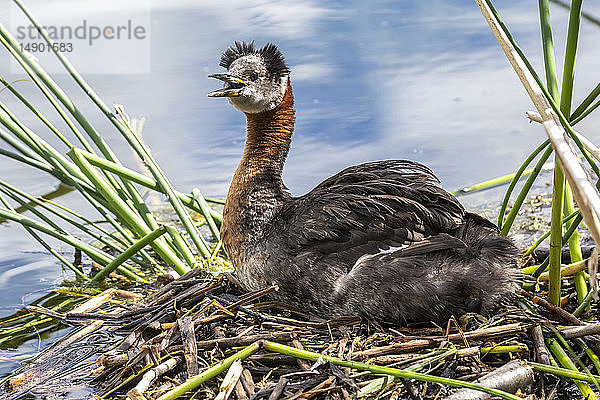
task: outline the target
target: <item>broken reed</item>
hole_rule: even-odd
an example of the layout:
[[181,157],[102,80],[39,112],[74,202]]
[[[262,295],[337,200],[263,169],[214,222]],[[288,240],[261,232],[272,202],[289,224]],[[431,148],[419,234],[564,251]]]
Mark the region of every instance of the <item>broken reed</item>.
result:
[[256,352],[261,345],[268,351],[288,355],[315,362],[321,360],[339,366],[372,373],[372,374],[383,375],[406,379],[413,379],[418,381],[436,383],[456,387],[468,388],[490,394],[504,399],[519,400],[518,396],[496,389],[469,382],[395,368],[385,367],[354,361],[348,361],[314,352],[300,349],[270,341],[264,341],[254,343],[241,350],[228,358],[214,365],[198,375],[159,397],[158,400],[174,400],[220,373],[225,371],[236,360],[243,360]]
[[[568,122],[581,120],[580,116],[587,112],[589,107],[600,92],[600,84],[577,109],[577,113],[571,114],[574,72],[582,3],[580,0],[573,1],[570,9],[568,31],[560,96],[557,76],[555,68],[555,57],[548,0],[539,0],[540,23],[546,80],[546,87],[541,86],[551,104],[559,103],[557,114],[564,122],[565,128],[569,133],[573,130]],[[560,294],[560,257],[562,245],[568,242],[572,261],[577,262],[582,260],[577,227],[582,220],[580,216],[572,217],[576,211],[573,200],[573,196],[559,163],[555,161],[550,238],[550,254],[548,262],[550,274],[549,286],[550,290],[549,299],[555,304],[559,304]],[[533,183],[552,152],[552,148],[546,139],[527,159],[518,170],[509,186],[502,204],[498,221],[502,234],[508,234],[516,216],[529,192]],[[505,215],[509,200],[518,181],[529,166],[541,152],[542,153],[509,213]],[[578,272],[574,278],[579,304],[587,296],[588,288],[584,272]],[[574,140],[594,170],[598,169],[578,139]],[[523,56],[524,64],[531,66],[527,59]],[[536,272],[536,276],[543,272],[543,268]],[[538,80],[535,71],[531,71]],[[563,226],[566,233],[563,234]],[[535,250],[531,248],[528,252]]]
[[[554,123],[558,120],[566,132],[573,140],[598,177],[600,172],[569,123],[575,119],[570,113],[573,88],[574,69],[580,21],[582,1],[575,0],[571,3],[560,100],[555,68],[554,54],[548,0],[539,0],[539,8],[547,87],[545,87],[499,17],[489,0],[477,0],[479,7],[541,115],[547,134],[553,144],[564,142],[564,138],[558,135],[560,128]],[[582,260],[577,230],[583,213],[592,218],[588,222],[594,239],[598,244],[597,203],[599,198],[597,191],[585,191],[580,188],[586,185],[590,188],[590,183],[572,175],[575,171],[585,176],[578,162],[572,163],[573,155],[567,145],[562,154],[556,149],[550,240],[549,271],[549,305],[561,311],[570,318],[581,323],[576,317],[560,309],[561,289],[560,285],[561,273],[561,249],[564,242],[568,242],[572,261],[576,263]],[[554,332],[558,340],[547,338],[546,345],[559,363],[568,370],[579,371],[573,359],[577,361],[587,375],[591,377],[589,370],[558,332]],[[502,225],[503,213],[499,218],[502,233],[507,234],[536,174],[531,174],[518,198],[522,202],[514,207]],[[580,306],[577,310],[580,314],[590,298],[584,272],[580,271],[575,274],[575,285]],[[579,215],[574,218],[575,210],[571,191],[561,168],[561,162],[569,172],[568,177],[581,187],[575,187],[581,209]],[[596,394],[586,382],[574,381],[584,398],[597,399]],[[595,366],[598,362],[597,354],[586,346],[584,351]],[[551,153],[551,147],[547,147],[543,155],[539,158],[538,165],[545,162]],[[515,185],[511,184],[503,205],[503,211]],[[520,170],[521,172],[536,156],[530,156]],[[545,270],[543,265],[533,273],[538,276]],[[591,95],[586,98],[589,106],[595,97]],[[546,145],[545,143],[533,153],[538,154]],[[592,377],[591,381],[598,390],[597,380]],[[546,110],[551,107],[556,119]],[[580,106],[576,109],[583,113],[585,108]],[[563,235],[563,224],[567,229],[567,234]],[[590,198],[581,197],[585,192]]]
[[[58,204],[34,197],[6,182],[0,180],[0,217],[20,224],[43,246],[82,279],[89,279],[48,244],[39,234],[45,234],[84,252],[93,260],[104,267],[91,281],[98,282],[114,271],[138,282],[145,282],[143,275],[150,268],[161,270],[163,265],[169,266],[178,274],[182,274],[195,266],[197,257],[204,259],[211,257],[211,248],[199,232],[198,227],[189,214],[189,209],[203,216],[215,240],[219,242],[218,225],[223,217],[207,203],[220,204],[218,200],[204,198],[197,189],[190,195],[175,191],[132,126],[122,107],[116,106],[115,112],[111,111],[61,52],[53,52],[75,81],[113,126],[148,169],[152,176],[146,176],[124,167],[109,146],[71,99],[36,60],[24,53],[11,33],[0,22],[0,42],[24,70],[67,127],[67,131],[62,131],[30,101],[22,96],[7,80],[0,76],[0,84],[27,108],[62,143],[63,149],[55,148],[20,120],[4,103],[0,103],[0,139],[13,149],[0,149],[0,154],[50,174],[64,184],[76,189],[98,214],[101,222],[111,226],[107,229]],[[184,229],[185,239],[176,229],[160,227],[136,186],[137,185],[165,194]],[[35,18],[20,0],[14,0],[53,50],[52,41]],[[97,241],[111,250],[110,254],[75,237],[73,231]],[[161,260],[157,260],[144,249],[148,244]],[[30,217],[21,214],[22,209],[34,214]],[[11,199],[18,207],[13,207],[6,198]]]

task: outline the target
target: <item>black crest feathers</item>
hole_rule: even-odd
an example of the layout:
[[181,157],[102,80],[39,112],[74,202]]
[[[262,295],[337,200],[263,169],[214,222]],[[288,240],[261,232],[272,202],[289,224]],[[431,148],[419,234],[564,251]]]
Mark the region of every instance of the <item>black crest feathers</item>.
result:
[[228,69],[233,62],[239,58],[249,54],[257,53],[256,52],[254,41],[248,43],[244,42],[236,41],[233,45],[226,49],[224,53],[222,54],[220,62],[220,66]]
[[278,48],[274,44],[270,43],[265,44],[261,49],[255,49],[254,41],[246,42],[237,41],[226,50],[221,57],[220,66],[228,69],[233,62],[239,58],[251,54],[257,54],[263,57],[269,72],[273,75],[280,75],[291,72],[290,71],[285,62],[284,56]]

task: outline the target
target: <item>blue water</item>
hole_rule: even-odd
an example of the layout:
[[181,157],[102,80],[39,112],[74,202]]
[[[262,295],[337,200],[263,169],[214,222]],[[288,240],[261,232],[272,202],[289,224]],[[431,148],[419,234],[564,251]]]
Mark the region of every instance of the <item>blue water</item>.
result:
[[[533,108],[475,4],[470,1],[352,1],[322,2],[302,0],[292,2],[256,0],[211,2],[182,0],[151,3],[151,50],[148,73],[87,73],[86,78],[108,104],[121,103],[131,117],[147,116],[143,137],[175,186],[184,192],[198,186],[205,195],[224,196],[243,147],[245,118],[222,99],[208,99],[206,94],[220,85],[206,75],[223,70],[217,65],[221,52],[235,40],[255,40],[259,46],[270,40],[280,47],[291,67],[297,112],[297,129],[283,179],[294,194],[304,193],[325,178],[347,166],[371,160],[406,157],[430,165],[450,190],[514,171],[529,152],[546,138],[541,127],[528,122],[523,113]],[[9,315],[70,276],[19,227],[1,224],[0,235],[0,317]],[[517,1],[496,1],[499,12],[538,71],[542,71],[536,4]],[[573,104],[577,105],[597,83],[600,60],[599,26],[583,21]],[[56,75],[56,79],[97,127],[125,164],[137,168],[123,142],[66,75]],[[55,180],[0,157],[1,178],[36,195],[52,190]],[[552,11],[559,72],[568,12],[553,5]],[[55,18],[66,9],[59,1],[27,2],[40,20]],[[0,101],[9,105],[34,131],[47,132],[6,91],[0,92]],[[593,141],[600,142],[597,112],[577,127]],[[100,52],[75,64],[82,69],[110,58],[119,59],[119,54]],[[60,199],[62,203],[94,216],[75,193]],[[0,64],[0,74],[10,81],[24,77],[12,72],[4,55]],[[24,96],[40,98],[30,81],[16,84]],[[587,11],[600,17],[600,5],[591,3],[585,5]],[[0,361],[0,375],[15,365]],[[38,100],[39,106],[50,115],[50,108]],[[38,343],[25,347],[33,353]],[[0,358],[13,355],[0,350]],[[95,12],[115,13],[109,8]],[[58,142],[44,133],[53,144]],[[7,14],[0,14],[3,24]]]

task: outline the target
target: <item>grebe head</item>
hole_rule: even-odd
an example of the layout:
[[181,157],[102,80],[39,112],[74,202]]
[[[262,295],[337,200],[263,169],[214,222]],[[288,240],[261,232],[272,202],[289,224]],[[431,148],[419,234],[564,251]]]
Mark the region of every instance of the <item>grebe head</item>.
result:
[[208,97],[227,97],[232,106],[245,113],[254,114],[274,109],[282,100],[288,83],[290,71],[286,64],[282,54],[274,44],[268,43],[260,49],[256,49],[253,42],[236,42],[224,52],[220,61],[220,66],[227,68],[227,73],[208,75],[224,82],[224,88],[208,93]]

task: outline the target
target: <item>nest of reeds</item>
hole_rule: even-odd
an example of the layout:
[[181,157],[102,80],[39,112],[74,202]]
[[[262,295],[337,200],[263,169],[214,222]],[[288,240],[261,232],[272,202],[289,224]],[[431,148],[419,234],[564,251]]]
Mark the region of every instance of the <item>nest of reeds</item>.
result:
[[[48,315],[70,324],[83,324],[83,328],[61,342],[68,342],[69,352],[60,343],[9,381],[6,399],[16,398],[32,388],[40,396],[55,395],[79,382],[94,388],[100,398],[157,399],[191,398],[244,399],[330,399],[375,398],[387,399],[486,398],[490,396],[546,398],[551,393],[572,394],[573,382],[556,377],[567,370],[551,366],[558,354],[552,346],[574,352],[571,359],[586,367],[594,367],[598,361],[581,355],[599,348],[598,325],[585,325],[571,313],[523,291],[513,304],[491,319],[478,315],[465,315],[443,327],[427,324],[404,327],[377,325],[352,317],[324,320],[268,298],[275,287],[252,293],[244,293],[235,284],[235,279],[226,273],[215,277],[195,268],[177,280],[159,279],[150,294],[134,305],[116,304],[105,301],[112,295],[128,296],[127,292],[109,289],[71,312],[60,314],[38,307],[29,310]],[[82,348],[104,331],[122,338],[97,348],[95,356],[70,365],[56,361],[62,357],[72,359],[72,350]],[[578,378],[594,383],[596,378],[589,371]],[[535,379],[536,370],[551,372]]]

